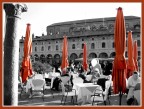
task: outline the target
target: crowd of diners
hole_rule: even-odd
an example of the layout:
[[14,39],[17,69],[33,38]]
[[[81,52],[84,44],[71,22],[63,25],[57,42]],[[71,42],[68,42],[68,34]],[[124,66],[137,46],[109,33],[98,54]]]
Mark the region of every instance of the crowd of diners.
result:
[[[106,81],[112,81],[112,73],[113,61],[109,61],[105,60],[100,63],[98,59],[91,61],[88,66],[88,70],[83,70],[83,67],[81,62],[75,65],[74,62],[71,62],[69,66],[65,69],[62,70],[60,67],[56,69],[57,68],[53,67],[52,68],[50,72],[45,72],[44,74],[44,78],[46,82],[47,85],[52,82],[54,84],[51,84],[51,89],[54,90],[59,91],[60,89],[60,83],[62,82],[60,78],[58,77],[60,76],[53,77],[53,74],[57,73],[61,76],[60,77],[65,76],[70,76],[70,81],[69,81],[72,87],[73,87],[73,74],[77,74],[78,77],[82,78],[84,83],[92,83],[97,82],[97,84],[101,86],[104,91],[105,89]],[[132,77],[131,75],[128,79],[127,77],[127,104],[129,105],[133,104],[134,99],[133,95],[133,91],[136,90],[140,90],[140,85],[136,85],[140,83],[141,83],[140,76],[139,77],[139,72],[135,71],[134,70]],[[87,79],[87,75],[92,75],[90,79]],[[111,88],[110,86],[109,93],[110,95],[111,93]]]

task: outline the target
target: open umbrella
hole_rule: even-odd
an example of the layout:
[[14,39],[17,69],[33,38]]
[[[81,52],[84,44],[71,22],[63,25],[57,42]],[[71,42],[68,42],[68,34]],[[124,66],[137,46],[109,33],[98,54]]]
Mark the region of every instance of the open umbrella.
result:
[[126,37],[125,22],[123,15],[123,12],[121,7],[119,7],[117,11],[117,14],[115,22],[114,40],[115,48],[116,55],[114,59],[113,68],[113,76],[112,74],[113,82],[114,90],[113,90],[115,94],[119,93],[120,99],[119,104],[121,105],[122,92],[123,94],[126,90],[126,61],[124,55],[126,44]]
[[83,67],[84,71],[87,71],[88,66],[87,61],[87,50],[86,43],[84,43],[83,52]]
[[30,58],[30,56],[32,52],[32,37],[30,35],[30,24],[27,24],[26,33],[25,39],[24,42],[24,55],[22,63],[21,74],[23,84],[28,78],[28,77],[32,75],[32,66]]
[[138,71],[138,60],[137,62],[138,54],[137,45],[137,41],[134,41],[134,49],[133,54],[134,52],[133,56],[135,65],[136,71]]
[[130,30],[128,33],[128,54],[127,67],[127,78],[129,78],[132,74],[134,70],[135,72],[135,65],[133,55],[133,44],[132,33]]
[[68,37],[64,36],[63,44],[62,55],[62,59],[61,68],[63,72],[61,73],[65,74],[66,72],[66,68],[67,68],[69,64],[68,61],[68,47],[67,49],[68,45],[67,38]]

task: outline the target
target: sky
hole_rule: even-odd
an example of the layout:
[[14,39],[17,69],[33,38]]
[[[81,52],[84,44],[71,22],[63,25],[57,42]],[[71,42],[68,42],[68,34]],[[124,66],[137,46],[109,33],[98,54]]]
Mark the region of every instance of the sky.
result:
[[[25,2],[28,8],[27,12],[22,13],[21,15],[21,19],[19,22],[19,33],[20,39],[22,35],[23,36],[25,37],[26,28],[26,24],[29,23],[31,24],[31,34],[35,33],[33,34],[36,36],[40,36],[43,34],[47,35],[46,34],[46,27],[51,24],[56,23],[70,21],[87,19],[100,18],[112,17],[116,17],[118,7],[122,7],[124,16],[136,16],[141,17],[141,2],[137,2],[131,3],[133,2],[121,3],[116,2],[118,3],[103,2],[105,3],[91,2],[87,3],[81,2],[77,3],[71,2],[73,3],[69,3],[55,2],[57,3],[43,2],[39,3],[35,2]],[[3,9],[3,31],[4,33],[5,17],[5,13]]]

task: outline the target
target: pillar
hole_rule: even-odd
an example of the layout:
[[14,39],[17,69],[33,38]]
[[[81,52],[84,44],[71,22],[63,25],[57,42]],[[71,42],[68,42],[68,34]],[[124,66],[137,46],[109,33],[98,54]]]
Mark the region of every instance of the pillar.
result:
[[5,31],[4,48],[4,82],[4,98],[3,96],[4,101],[4,105],[8,105],[17,106],[18,104],[18,76],[19,56],[19,37],[21,36],[18,36],[18,21],[20,20],[20,16],[22,12],[26,12],[27,10],[27,9],[26,5],[10,3],[6,3],[4,4],[4,8],[6,15],[6,27]]

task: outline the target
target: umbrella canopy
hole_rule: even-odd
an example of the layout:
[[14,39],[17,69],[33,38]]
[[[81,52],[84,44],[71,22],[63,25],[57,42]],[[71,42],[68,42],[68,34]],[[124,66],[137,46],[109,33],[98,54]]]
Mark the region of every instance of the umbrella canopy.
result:
[[26,35],[25,34],[24,47],[24,55],[22,63],[21,74],[23,84],[28,78],[28,77],[32,75],[32,66],[30,58],[30,56],[32,52],[32,37],[30,35],[30,24],[27,24]]
[[112,72],[113,76],[112,74],[113,79],[114,93],[116,94],[120,92],[125,92],[126,88],[126,61],[124,55],[126,44],[126,37],[125,22],[123,15],[123,12],[121,7],[119,7],[117,11],[117,14],[115,22],[114,40],[115,48],[116,55],[114,59],[113,68],[113,74]]
[[86,43],[84,43],[83,52],[83,68],[86,72],[88,67],[87,58],[87,50]]
[[134,70],[135,72],[135,65],[133,55],[133,44],[132,33],[130,30],[128,33],[128,54],[127,67],[127,78],[129,78],[132,74]]
[[137,41],[134,41],[134,49],[133,54],[134,52],[133,56],[135,65],[136,71],[138,71],[138,60],[137,62],[138,54],[137,45]]
[[64,74],[65,72],[66,74],[66,69],[68,66],[69,65],[68,60],[68,45],[67,38],[68,37],[64,36],[63,44],[62,55],[62,59],[61,68]]

